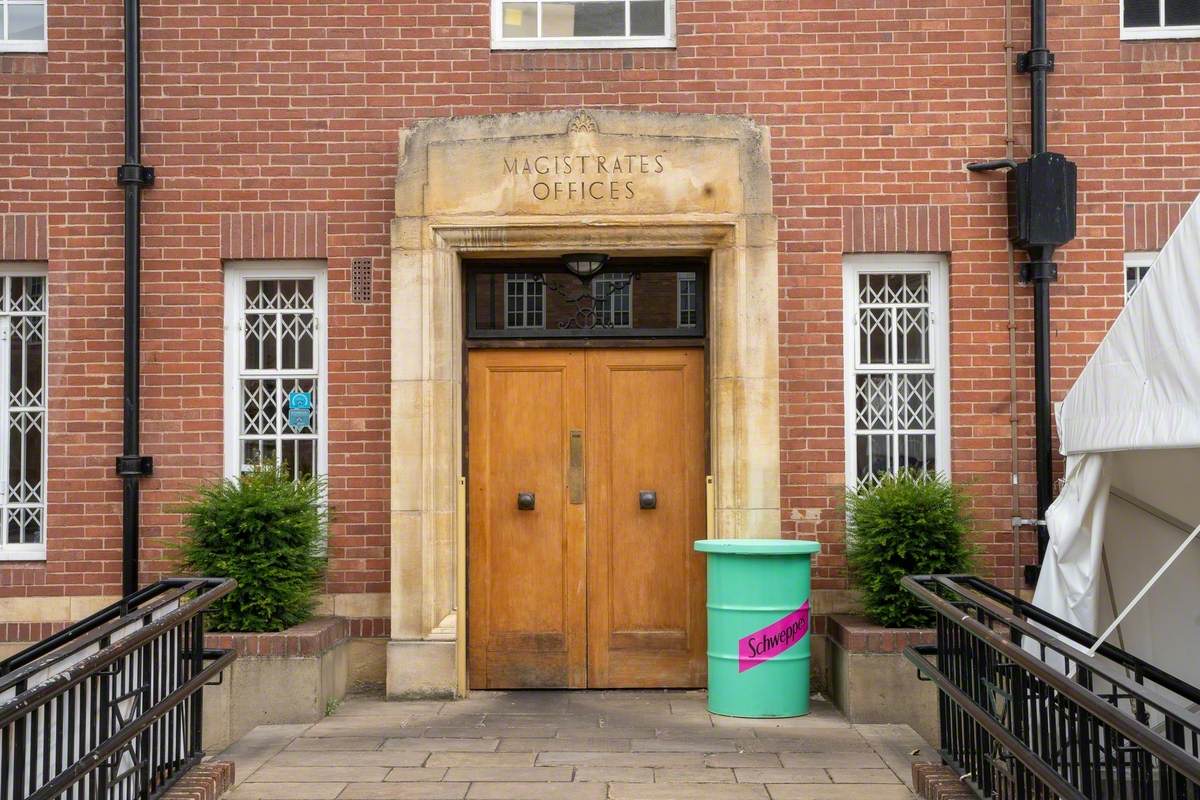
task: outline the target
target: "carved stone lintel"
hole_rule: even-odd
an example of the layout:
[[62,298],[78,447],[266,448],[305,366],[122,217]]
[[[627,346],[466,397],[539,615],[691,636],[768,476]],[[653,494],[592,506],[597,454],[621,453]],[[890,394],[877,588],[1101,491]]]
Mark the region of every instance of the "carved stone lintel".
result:
[[589,115],[586,111],[579,111],[571,120],[567,128],[567,133],[584,133],[582,132],[594,133],[598,132],[598,127],[594,118]]

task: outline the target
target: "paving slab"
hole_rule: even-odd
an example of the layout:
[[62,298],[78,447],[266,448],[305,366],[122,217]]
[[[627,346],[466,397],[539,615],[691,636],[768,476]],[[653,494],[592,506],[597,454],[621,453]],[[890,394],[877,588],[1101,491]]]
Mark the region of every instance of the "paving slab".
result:
[[431,782],[411,782],[407,783],[359,783],[349,784],[339,796],[337,800],[462,800],[469,788],[469,784],[461,783]]
[[473,783],[467,795],[467,800],[604,800],[607,795],[607,785],[602,783],[524,783],[503,782],[499,783]]
[[906,726],[850,725],[823,701],[814,701],[812,716],[797,719],[745,720],[708,714],[703,693],[658,691],[602,692],[482,692],[465,701],[386,702],[375,698],[353,698],[326,719],[312,725],[263,726],[225,751],[238,763],[240,783],[228,797],[235,800],[738,800],[912,800],[906,781],[915,752],[927,756],[934,751]]
[[332,800],[342,793],[346,785],[342,783],[243,783],[222,796],[230,800]]
[[[761,785],[739,784],[664,784],[610,783],[608,797],[612,800],[769,800],[766,788]],[[859,800],[867,800],[868,796],[864,796]]]
[[899,784],[892,786],[873,784],[836,784],[824,785],[802,784],[768,784],[767,788],[772,800],[914,800],[914,796],[905,785]]

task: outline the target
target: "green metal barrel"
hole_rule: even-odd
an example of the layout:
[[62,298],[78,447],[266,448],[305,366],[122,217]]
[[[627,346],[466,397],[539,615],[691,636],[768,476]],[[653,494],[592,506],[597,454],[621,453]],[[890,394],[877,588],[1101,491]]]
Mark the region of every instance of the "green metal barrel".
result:
[[712,539],[695,541],[695,550],[707,553],[708,670],[708,707],[711,712],[726,716],[756,718],[791,717],[809,713],[810,623],[810,558],[820,550],[817,542],[774,539]]

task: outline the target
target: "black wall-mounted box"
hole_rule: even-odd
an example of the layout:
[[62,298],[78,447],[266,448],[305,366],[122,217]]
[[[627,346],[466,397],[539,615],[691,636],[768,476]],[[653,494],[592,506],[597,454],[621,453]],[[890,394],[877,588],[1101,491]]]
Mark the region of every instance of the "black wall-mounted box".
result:
[[1059,247],[1072,240],[1076,231],[1076,194],[1077,172],[1076,165],[1060,153],[1045,152],[1033,156],[1008,172],[1009,236],[1015,247],[1025,250],[1038,247]]

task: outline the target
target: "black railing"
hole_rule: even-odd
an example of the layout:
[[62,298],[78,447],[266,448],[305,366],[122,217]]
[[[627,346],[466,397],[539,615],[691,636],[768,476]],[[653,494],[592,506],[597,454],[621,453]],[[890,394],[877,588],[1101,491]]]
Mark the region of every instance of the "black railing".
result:
[[981,798],[1097,800],[1200,800],[1200,691],[1117,647],[1105,643],[1093,658],[1085,653],[1097,638],[974,576],[913,576],[903,579],[906,587],[937,613],[937,644],[907,649],[905,654],[939,689],[939,727],[941,756]]
[[232,580],[179,578],[156,582],[0,663],[0,800],[149,800],[160,795],[202,757],[202,688],[234,659],[234,652],[204,649],[203,611],[237,585]]

